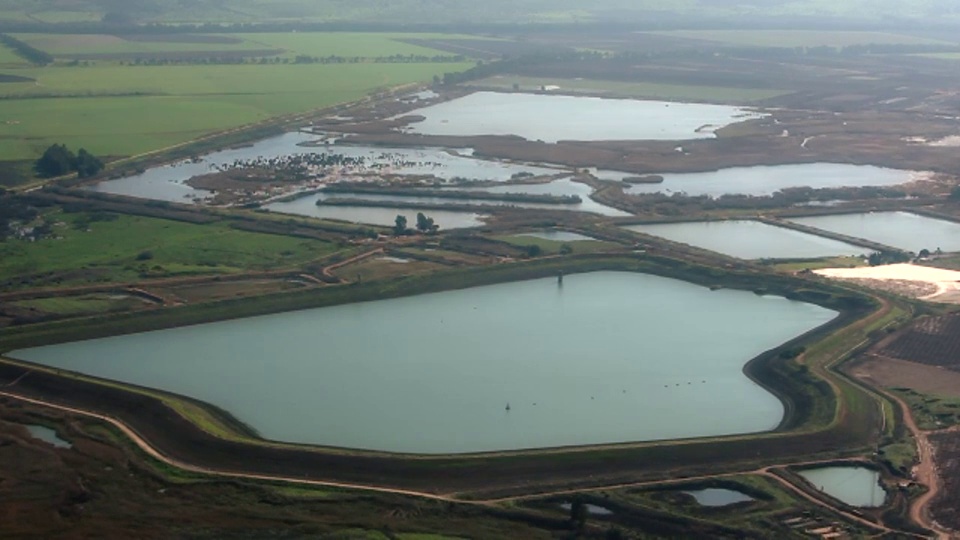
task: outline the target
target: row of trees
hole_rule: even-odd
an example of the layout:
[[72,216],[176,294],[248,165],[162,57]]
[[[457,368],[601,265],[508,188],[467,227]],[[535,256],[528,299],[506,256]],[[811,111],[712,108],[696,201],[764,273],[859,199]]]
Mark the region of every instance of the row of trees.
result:
[[55,144],[50,146],[36,162],[34,168],[37,175],[43,178],[48,178],[66,175],[75,172],[81,178],[91,177],[103,170],[104,165],[101,160],[82,148],[75,154],[63,144]]
[[8,47],[19,56],[36,65],[46,65],[55,61],[51,55],[7,34],[0,34],[0,43]]

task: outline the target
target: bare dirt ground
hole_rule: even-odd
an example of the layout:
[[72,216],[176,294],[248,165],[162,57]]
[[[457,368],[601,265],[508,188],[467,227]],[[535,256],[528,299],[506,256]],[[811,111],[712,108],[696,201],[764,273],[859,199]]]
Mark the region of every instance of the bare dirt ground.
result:
[[960,373],[939,367],[885,357],[873,355],[869,358],[859,363],[849,371],[852,375],[874,386],[883,387],[904,387],[913,389],[920,393],[947,396],[953,396],[960,397]]
[[956,302],[957,294],[960,290],[960,271],[955,271],[904,263],[869,267],[823,269],[813,271],[817,274],[825,277],[850,281],[866,286],[931,302]]

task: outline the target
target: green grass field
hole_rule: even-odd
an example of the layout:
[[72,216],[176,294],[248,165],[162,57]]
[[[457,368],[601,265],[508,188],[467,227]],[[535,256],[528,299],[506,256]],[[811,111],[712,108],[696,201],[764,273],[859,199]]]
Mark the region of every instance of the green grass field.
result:
[[120,311],[128,311],[149,305],[146,301],[135,297],[123,295],[97,294],[63,297],[54,297],[17,301],[12,304],[16,306],[30,308],[46,313],[69,316]]
[[839,48],[857,45],[879,44],[894,45],[933,45],[956,44],[950,42],[908,35],[882,32],[860,31],[775,30],[680,30],[676,31],[652,32],[658,35],[707,41],[739,46],[778,47],[789,47],[787,48],[825,46]]
[[14,34],[14,37],[54,56],[86,54],[143,53],[159,52],[212,51],[245,50],[270,48],[233,35],[223,37],[237,38],[235,43],[199,43],[168,41],[146,41],[128,40],[119,36],[100,34]]
[[151,95],[120,97],[84,97],[5,100],[0,111],[0,160],[34,159],[50,144],[60,142],[106,156],[133,155],[188,141],[206,133],[264,120],[274,116],[311,110],[358,99],[378,89],[430,80],[435,75],[467,68],[467,64],[424,63],[420,64],[268,65],[161,66],[147,67],[100,65],[89,67],[55,67],[8,70],[13,73],[36,78],[37,84],[19,83],[10,88],[0,84],[0,96],[51,96],[137,92]]
[[517,246],[525,247],[530,246],[537,246],[541,249],[541,253],[545,255],[558,254],[562,245],[567,245],[572,249],[574,254],[593,253],[606,250],[617,247],[615,244],[596,240],[583,240],[564,242],[544,239],[530,236],[514,235],[492,237],[496,240],[502,241]]
[[14,67],[19,67],[27,65],[27,62],[17,55],[8,47],[0,45],[0,69]]
[[783,90],[661,84],[653,83],[543,78],[504,75],[484,79],[470,83],[469,86],[505,89],[512,89],[516,83],[520,90],[536,90],[543,86],[558,86],[561,92],[592,94],[604,94],[621,97],[674,100],[706,101],[736,103],[748,103],[784,95],[791,92]]
[[[57,237],[34,242],[11,240],[0,244],[0,280],[48,272],[71,272],[75,274],[64,281],[64,285],[95,281],[112,282],[134,280],[140,277],[161,277],[175,275],[231,273],[282,268],[292,268],[333,253],[337,248],[332,244],[320,241],[239,231],[221,223],[198,225],[159,219],[122,215],[115,221],[99,221],[91,223],[88,230],[80,230],[73,225],[86,214],[54,211],[50,215],[53,221],[62,222],[53,228]],[[140,254],[150,253],[149,259]]]

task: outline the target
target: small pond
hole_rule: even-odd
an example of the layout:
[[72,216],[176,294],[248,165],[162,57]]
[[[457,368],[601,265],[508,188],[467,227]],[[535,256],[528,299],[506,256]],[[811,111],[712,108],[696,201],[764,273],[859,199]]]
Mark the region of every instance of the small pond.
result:
[[415,110],[404,115],[422,115],[426,120],[409,125],[408,130],[418,134],[456,136],[511,135],[552,143],[561,140],[595,141],[602,140],[681,140],[713,138],[717,129],[737,122],[764,117],[760,113],[734,106],[573,96],[490,92],[477,92],[460,98]]
[[[613,515],[612,511],[604,507],[592,504],[583,504],[586,510],[589,515],[602,516],[606,516]],[[568,512],[572,510],[572,503],[563,503],[559,506],[564,510]]]
[[550,230],[546,231],[543,231],[517,234],[516,236],[537,238],[547,240],[562,242],[591,241],[597,240],[591,237],[577,233],[567,231]]
[[817,489],[849,505],[859,507],[877,507],[882,506],[885,500],[885,491],[880,485],[878,472],[864,467],[846,466],[836,466],[798,471],[800,475]]
[[856,238],[860,238],[908,251],[918,252],[925,248],[933,252],[938,248],[944,251],[960,251],[960,224],[949,221],[934,219],[906,212],[878,212],[874,213],[845,214],[799,218],[791,218],[793,222]]
[[493,193],[517,193],[539,195],[570,196],[574,195],[580,197],[582,203],[573,205],[561,205],[566,209],[593,213],[613,217],[626,217],[632,215],[627,212],[598,203],[589,197],[594,191],[589,185],[566,178],[546,183],[532,184],[511,184],[481,188],[476,189]]
[[683,492],[694,497],[700,506],[711,507],[721,507],[754,500],[753,498],[743,493],[729,489],[715,488],[708,488],[700,490]]
[[226,321],[17,351],[11,356],[45,365],[174,392],[209,402],[235,415],[269,439],[401,452],[456,453],[722,435],[763,431],[777,427],[784,413],[781,401],[744,375],[743,365],[755,356],[834,319],[836,312],[814,305],[745,291],[710,289],[674,279],[623,271],[567,275],[562,285],[549,278]]
[[823,237],[751,220],[730,220],[724,221],[669,223],[628,226],[628,230],[661,237],[672,241],[706,249],[742,259],[801,259],[865,254],[869,249]]
[[32,437],[50,444],[58,448],[71,448],[72,444],[64,440],[58,436],[55,430],[41,425],[25,425],[26,428]]
[[756,196],[768,196],[782,189],[794,187],[828,188],[874,186],[892,186],[911,181],[914,172],[860,165],[824,163],[739,167],[699,173],[663,174],[664,182],[656,184],[632,184],[625,192],[632,194],[655,193],[684,193],[691,196],[703,195],[717,197],[727,194],[742,194]]

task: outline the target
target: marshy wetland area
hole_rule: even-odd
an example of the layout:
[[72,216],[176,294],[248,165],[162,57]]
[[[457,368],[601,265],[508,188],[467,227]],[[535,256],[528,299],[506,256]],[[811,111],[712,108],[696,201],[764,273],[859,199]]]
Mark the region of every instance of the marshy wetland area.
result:
[[[789,47],[756,30],[644,30],[589,25],[361,31],[295,26],[134,26],[122,32],[83,22],[1,21],[0,97],[12,112],[1,112],[0,289],[0,537],[283,537],[421,539],[474,538],[950,538],[960,534],[960,316],[960,93],[956,78],[960,40],[886,31],[783,31]],[[91,174],[34,175],[31,166],[54,141],[89,147],[105,164]],[[85,135],[82,119],[112,110]],[[64,114],[59,128],[40,116],[57,108]]]

